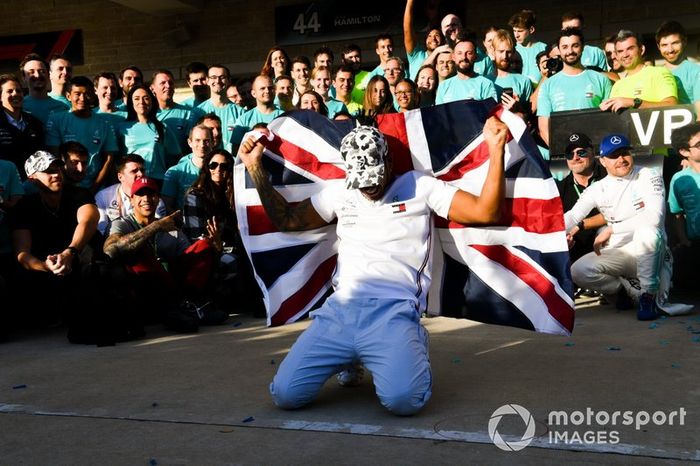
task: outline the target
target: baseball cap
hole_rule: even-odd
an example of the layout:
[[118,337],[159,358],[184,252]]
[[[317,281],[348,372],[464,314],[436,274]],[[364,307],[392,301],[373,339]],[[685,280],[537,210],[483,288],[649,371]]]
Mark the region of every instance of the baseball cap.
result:
[[376,128],[368,126],[359,126],[346,135],[341,141],[340,152],[345,162],[346,176],[346,189],[357,189],[379,185],[385,174],[385,160],[388,153],[388,146],[384,137]]
[[565,153],[568,154],[572,153],[574,149],[579,148],[594,148],[591,140],[585,133],[575,132],[571,133],[567,139],[567,144],[565,149]]
[[600,146],[600,156],[606,156],[610,155],[619,149],[632,148],[631,144],[627,137],[621,134],[609,134],[602,139]]
[[132,185],[131,192],[131,196],[138,193],[141,189],[149,189],[158,194],[160,193],[160,189],[158,183],[154,180],[150,178],[143,177],[135,180]]
[[40,150],[29,156],[29,157],[25,162],[24,167],[26,174],[28,177],[38,172],[43,172],[47,170],[53,162],[57,162],[62,165],[64,164],[63,160],[48,152]]

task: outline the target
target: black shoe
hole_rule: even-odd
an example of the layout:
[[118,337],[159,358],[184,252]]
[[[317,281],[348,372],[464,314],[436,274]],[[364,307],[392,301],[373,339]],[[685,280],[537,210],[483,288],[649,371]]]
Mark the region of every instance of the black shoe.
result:
[[213,302],[208,302],[201,306],[197,308],[200,316],[200,325],[219,325],[225,322],[229,318],[229,314],[221,309],[216,307]]
[[616,299],[615,306],[617,310],[628,310],[633,309],[635,304],[631,297],[630,297],[622,287],[618,292]]
[[177,307],[167,311],[164,320],[165,327],[180,333],[194,333],[198,331],[199,327],[199,317],[196,306],[192,303],[188,301],[185,301]]

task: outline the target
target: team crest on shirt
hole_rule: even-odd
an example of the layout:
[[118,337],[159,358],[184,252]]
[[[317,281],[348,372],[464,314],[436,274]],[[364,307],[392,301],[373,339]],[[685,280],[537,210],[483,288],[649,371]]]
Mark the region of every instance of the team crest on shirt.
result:
[[644,200],[640,199],[634,203],[634,206],[636,210],[640,210],[644,209],[645,205]]

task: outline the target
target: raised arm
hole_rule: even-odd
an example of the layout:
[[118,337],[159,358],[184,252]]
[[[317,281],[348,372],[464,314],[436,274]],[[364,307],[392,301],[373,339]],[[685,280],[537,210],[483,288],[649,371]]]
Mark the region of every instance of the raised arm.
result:
[[238,152],[238,156],[242,160],[255,184],[262,203],[268,216],[279,231],[301,231],[319,228],[329,224],[316,212],[309,198],[296,204],[291,204],[280,194],[276,191],[270,182],[268,173],[263,166],[262,159],[264,147],[251,135],[241,145]]
[[415,47],[415,39],[413,31],[413,8],[414,0],[407,0],[406,3],[403,20],[403,31],[404,43],[406,54],[411,54]]
[[461,190],[457,191],[452,201],[448,215],[450,220],[464,224],[485,224],[497,222],[501,216],[505,195],[504,156],[508,130],[506,125],[495,117],[490,117],[485,123],[483,133],[489,149],[489,167],[484,185],[479,197]]

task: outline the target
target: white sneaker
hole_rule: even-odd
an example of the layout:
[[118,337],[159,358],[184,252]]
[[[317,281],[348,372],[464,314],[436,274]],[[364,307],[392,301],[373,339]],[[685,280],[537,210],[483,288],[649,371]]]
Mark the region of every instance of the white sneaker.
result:
[[354,387],[360,385],[362,381],[364,374],[364,368],[360,362],[353,362],[342,369],[336,376],[339,385],[343,387]]

